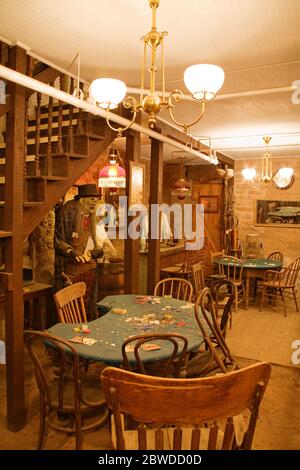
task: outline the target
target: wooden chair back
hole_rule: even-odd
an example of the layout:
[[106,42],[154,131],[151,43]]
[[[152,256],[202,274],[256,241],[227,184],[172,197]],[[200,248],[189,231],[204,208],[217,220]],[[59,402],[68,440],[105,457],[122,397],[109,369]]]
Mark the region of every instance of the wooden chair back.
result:
[[[271,365],[261,362],[240,370],[217,376],[197,379],[179,379],[144,376],[132,372],[110,367],[105,368],[101,375],[102,384],[108,407],[113,413],[112,440],[117,450],[178,450],[251,449],[260,403],[262,399],[270,376]],[[136,422],[136,430],[125,429],[127,415]],[[250,418],[244,420],[241,414],[246,411]],[[244,425],[238,429],[237,424]]]
[[[201,351],[193,358],[189,361],[186,367],[186,377],[195,377],[204,376],[217,369],[226,374],[229,370],[233,370],[239,368],[231,353],[223,335],[219,324],[216,317],[213,298],[209,288],[204,288],[196,299],[195,308],[195,317],[198,324],[205,343],[205,346],[207,351],[205,357]],[[205,358],[205,362],[203,362],[203,357]]]
[[296,287],[297,279],[299,274],[300,268],[300,256],[295,259],[292,262],[284,271],[283,273],[282,280],[280,284],[287,288],[292,288]]
[[224,255],[224,250],[217,252],[211,252],[211,259],[212,263],[218,258],[223,257]]
[[163,297],[166,296],[170,296],[177,299],[187,301],[191,301],[193,294],[193,287],[191,283],[187,280],[182,278],[169,278],[159,281],[156,285],[154,291],[154,296],[159,296]]
[[277,261],[283,263],[283,255],[282,253],[278,251],[275,251],[273,252],[268,255],[268,259],[275,261]]
[[[138,335],[127,338],[122,345],[123,367],[127,370],[131,371],[133,366],[134,371],[139,373],[152,375],[147,367],[147,352],[142,348],[153,343],[158,345],[165,349],[167,348],[169,356],[165,361],[159,361],[156,369],[155,364],[151,364],[151,372],[162,377],[179,377],[181,369],[184,365],[186,358],[188,344],[188,340],[182,335],[174,333],[150,333],[148,334]],[[133,347],[132,359],[135,358],[135,362],[130,361],[128,350],[129,345]]]
[[199,294],[201,290],[205,287],[204,274],[204,267],[202,263],[197,263],[191,266],[193,284],[195,295],[196,296]]
[[219,269],[220,274],[225,275],[227,280],[228,279],[235,283],[236,282],[242,282],[243,266],[243,262],[238,258],[231,256],[222,256],[224,257],[220,257],[218,261]]
[[[37,448],[41,449],[45,439],[45,429],[47,424],[53,429],[64,432],[76,434],[76,449],[81,449],[82,437],[81,433],[86,430],[95,428],[104,422],[108,414],[106,409],[103,414],[104,400],[100,401],[92,401],[90,397],[85,396],[84,382],[80,376],[79,361],[79,356],[77,352],[69,342],[48,333],[30,330],[24,332],[25,343],[27,347],[34,369],[35,376],[40,396],[40,428]],[[89,417],[93,411],[101,411],[101,417],[92,423],[83,426],[83,417],[89,408]],[[57,419],[57,415],[62,415],[66,413],[73,419],[73,426],[61,424]],[[92,391],[93,395],[97,397],[100,393],[100,387],[97,395],[96,384],[93,384]]]
[[87,319],[85,307],[84,302],[84,296],[86,292],[86,284],[83,282],[79,282],[66,287],[54,294],[54,298],[58,313],[59,321],[63,323],[86,323]]
[[220,321],[220,328],[222,333],[225,339],[226,334],[228,321],[230,317],[232,309],[233,304],[235,299],[235,288],[233,283],[229,280],[220,280],[220,281],[213,283],[211,287],[211,293],[215,303],[216,315],[218,312],[218,305],[221,300],[221,298],[224,294],[224,288],[226,291],[226,296],[227,300],[225,306],[224,304],[222,315]]

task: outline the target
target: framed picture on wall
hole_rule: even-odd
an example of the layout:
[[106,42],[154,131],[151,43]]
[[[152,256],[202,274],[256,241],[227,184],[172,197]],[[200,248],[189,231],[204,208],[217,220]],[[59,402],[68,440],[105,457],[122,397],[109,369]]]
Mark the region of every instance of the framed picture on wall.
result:
[[204,213],[218,213],[219,211],[219,198],[218,196],[202,195],[200,196],[199,197],[199,204],[203,204],[204,208]]
[[138,206],[143,204],[144,188],[144,178],[145,166],[141,164],[134,162],[130,162],[129,186],[129,206]]

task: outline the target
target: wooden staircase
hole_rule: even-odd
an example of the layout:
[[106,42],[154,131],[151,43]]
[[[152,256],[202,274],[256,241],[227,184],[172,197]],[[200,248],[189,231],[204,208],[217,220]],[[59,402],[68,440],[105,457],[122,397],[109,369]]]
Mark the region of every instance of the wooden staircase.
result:
[[[68,105],[56,105],[49,110],[48,106],[41,107],[38,120],[29,118],[27,128],[26,165],[24,169],[24,216],[23,221],[24,237],[28,236],[42,219],[84,172],[107,147],[113,141],[114,133],[109,130],[103,119],[89,114]],[[0,143],[0,219],[5,205],[4,198],[4,189],[5,181],[4,172],[6,143]],[[2,232],[2,239],[6,232]]]

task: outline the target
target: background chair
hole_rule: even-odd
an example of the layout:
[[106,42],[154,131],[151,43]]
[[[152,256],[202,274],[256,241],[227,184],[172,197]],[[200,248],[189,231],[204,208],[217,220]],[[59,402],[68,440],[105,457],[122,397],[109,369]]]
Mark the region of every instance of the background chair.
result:
[[159,281],[156,285],[154,291],[154,296],[160,296],[162,297],[167,295],[177,299],[187,301],[191,301],[193,294],[193,286],[188,280],[179,278],[169,278]]
[[[122,346],[123,366],[126,370],[132,371],[132,361],[130,362],[128,355],[128,347],[133,347],[133,352],[136,362],[133,367],[134,371],[142,374],[157,375],[165,377],[179,377],[181,369],[185,364],[188,342],[184,336],[174,333],[168,333],[154,334],[151,333],[147,334],[133,336],[125,340]],[[143,346],[153,343],[161,345],[163,349],[168,348],[169,355],[168,359],[152,364],[151,362],[149,369],[149,363],[144,362],[147,357],[147,352],[143,350]]]
[[213,283],[210,289],[214,300],[214,304],[216,316],[220,324],[220,328],[222,333],[225,339],[227,329],[228,319],[230,322],[230,327],[232,327],[232,307],[235,300],[235,289],[234,285],[231,281],[227,280],[220,280],[220,281]]
[[221,328],[217,320],[214,307],[214,301],[209,288],[205,288],[201,292],[196,301],[195,306],[195,317],[203,337],[206,351],[199,350],[197,354],[191,359],[187,363],[185,370],[181,375],[189,378],[194,377],[201,377],[212,373],[226,373],[230,370],[238,369],[238,365],[233,357],[222,333]]
[[[295,302],[297,313],[299,311],[296,294],[296,284],[300,269],[300,255],[287,267],[279,272],[279,271],[267,270],[264,277],[262,296],[260,306],[260,311],[263,307],[266,295],[268,296],[269,302],[274,301],[275,303],[278,297],[281,301],[282,299],[284,310],[284,316],[286,316],[286,304],[285,300],[288,298],[292,298]],[[279,292],[280,296],[277,296]]]
[[[231,256],[224,256],[219,258],[218,263],[219,267],[219,271],[221,275],[225,275],[225,278],[233,283],[235,287],[235,304],[236,312],[238,309],[238,305],[241,301],[245,299],[245,289],[243,279],[243,262],[238,258]],[[241,297],[239,297],[241,293]]]
[[[260,404],[270,376],[271,366],[266,363],[258,363],[246,368],[220,376],[196,379],[176,379],[145,376],[119,369],[108,367],[101,374],[102,385],[108,406],[113,415],[111,433],[113,445],[118,450],[178,450],[251,449]],[[126,430],[124,415],[137,423],[137,430]]]
[[[101,391],[99,381],[83,374],[79,369],[79,358],[78,354],[71,344],[47,333],[29,330],[25,332],[25,342],[33,364],[40,397],[40,423],[37,449],[42,449],[45,439],[46,425],[58,431],[76,434],[76,449],[82,449],[82,432],[97,428],[106,421],[108,414],[104,400],[99,401]],[[96,415],[96,419],[83,426],[83,418],[91,418]],[[68,418],[67,426],[63,426],[61,418]],[[98,401],[92,401],[95,396]]]
[[[267,259],[280,262],[282,265],[283,263],[283,255],[282,253],[278,251],[273,251],[275,252],[271,252],[268,256]],[[257,292],[257,287],[259,282],[263,282],[261,278],[255,278],[254,281],[254,298],[256,298]]]
[[[207,249],[206,242],[204,239],[204,243],[202,248],[193,250],[185,249],[184,259],[183,263],[176,264],[172,266],[167,267],[160,270],[162,277],[166,278],[171,277],[182,277],[188,280],[192,280],[192,271],[191,269],[192,265],[196,264],[200,262],[205,263],[207,254]],[[198,242],[202,244],[198,245],[200,246],[203,244],[200,242]],[[197,241],[194,242],[196,245]]]
[[202,289],[205,287],[204,272],[204,267],[202,263],[197,263],[191,266],[192,277],[194,292],[195,297],[197,297]]
[[86,292],[86,284],[83,282],[78,282],[67,287],[61,290],[54,294],[54,298],[58,313],[59,321],[63,323],[86,323],[87,319],[85,307],[83,298]]

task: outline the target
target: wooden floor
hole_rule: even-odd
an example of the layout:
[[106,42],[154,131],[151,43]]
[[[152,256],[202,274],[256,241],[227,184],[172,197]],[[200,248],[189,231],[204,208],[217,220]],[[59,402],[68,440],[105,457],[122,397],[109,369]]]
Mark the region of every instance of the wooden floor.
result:
[[296,350],[292,348],[293,341],[300,340],[300,312],[296,312],[295,303],[288,302],[287,317],[284,317],[283,310],[280,305],[273,307],[268,305],[260,312],[258,306],[252,304],[248,311],[240,307],[237,313],[233,312],[233,316],[232,329],[228,329],[227,337],[227,341],[233,354],[236,356],[271,362],[276,364],[287,365],[293,365],[291,359],[292,353]]

